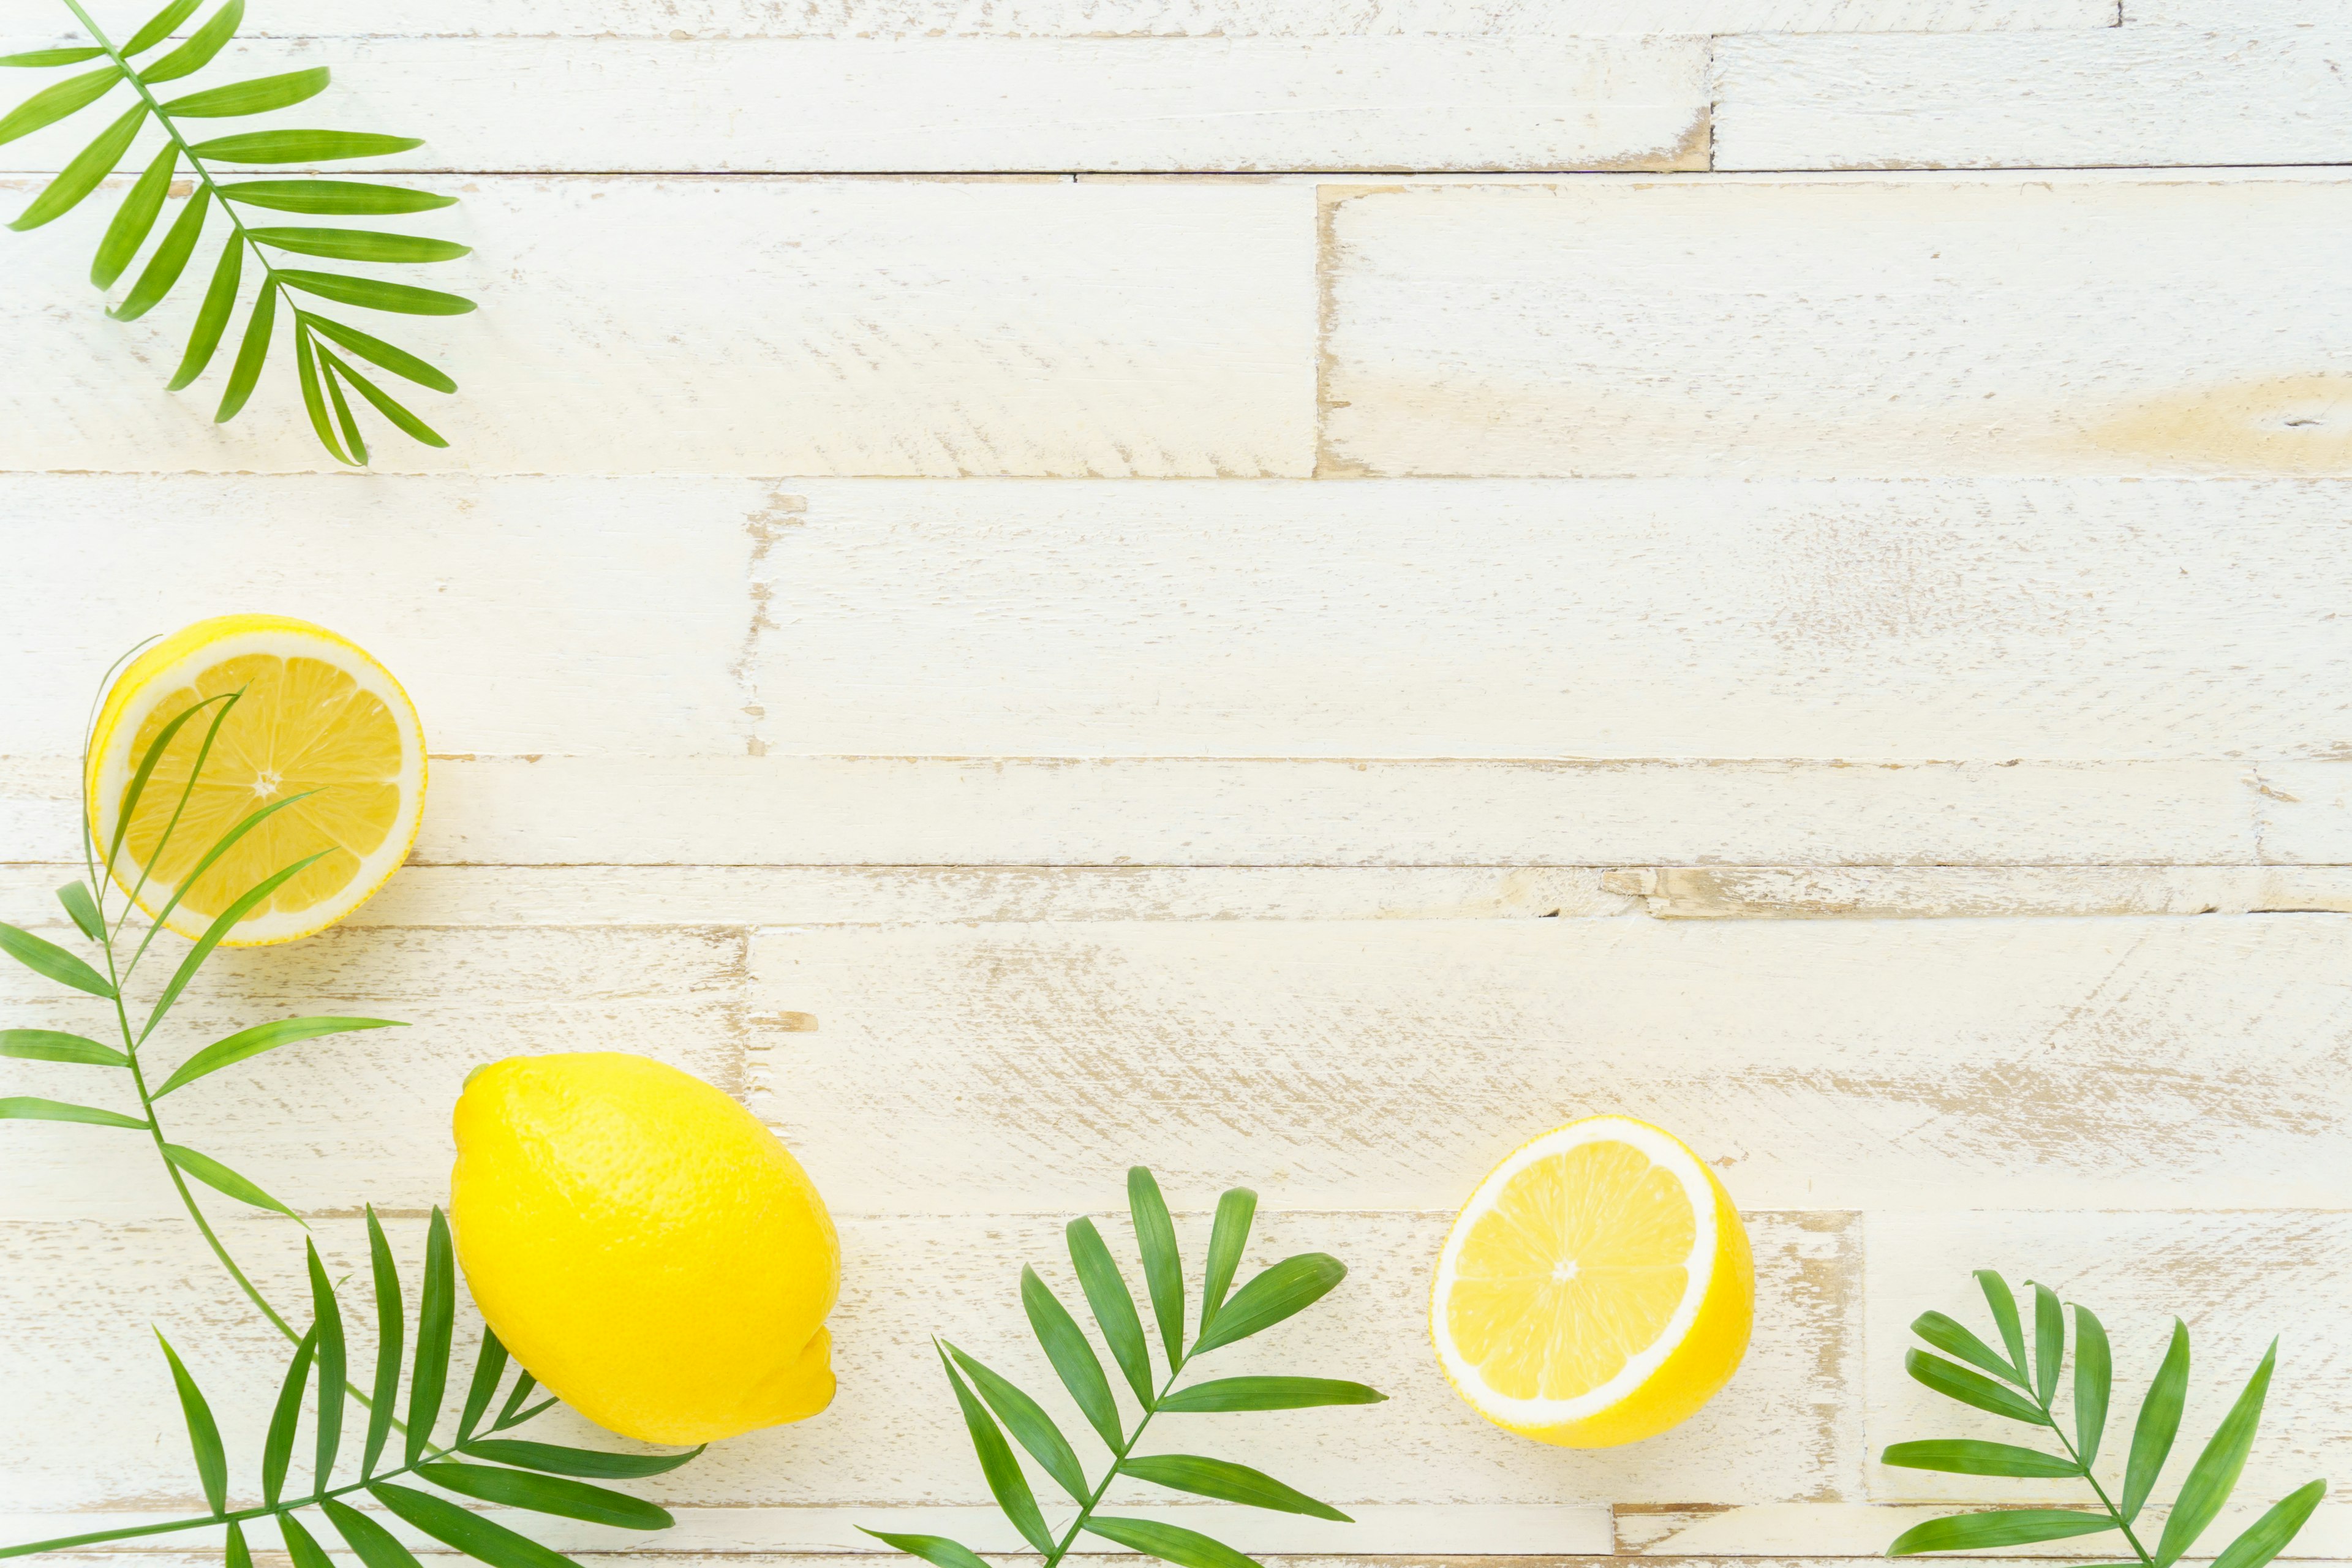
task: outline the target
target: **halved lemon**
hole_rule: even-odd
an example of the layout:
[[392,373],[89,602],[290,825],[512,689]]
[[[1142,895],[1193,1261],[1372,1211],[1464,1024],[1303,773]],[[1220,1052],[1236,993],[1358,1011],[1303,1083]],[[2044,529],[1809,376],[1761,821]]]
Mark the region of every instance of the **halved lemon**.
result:
[[1441,1251],[1432,1290],[1431,1328],[1441,1366],[1458,1394],[1485,1417],[1512,1432],[1555,1445],[1587,1447],[1620,1445],[1660,1433],[1694,1415],[1733,1374],[1748,1345],[1753,1316],[1753,1266],[1745,1230],[1724,1186],[1685,1144],[1662,1130],[1630,1117],[1595,1116],[1555,1129],[1524,1144],[1485,1178],[1458,1215]]
[[237,923],[225,943],[242,947],[289,941],[320,931],[362,904],[407,856],[420,821],[427,772],[421,727],[406,694],[382,664],[352,642],[310,623],[280,616],[238,615],[198,622],[147,648],[122,671],[101,707],[92,735],[86,782],[93,832],[101,856],[111,843],[126,792],[152,742],[175,717],[208,699],[241,692],[223,721],[183,810],[179,805],[219,702],[184,723],[163,752],[132,813],[110,875],[152,918],[223,835],[257,809],[300,795],[245,834],[194,879],[166,923],[183,935],[197,937],[230,903],[281,868],[323,850],[323,857],[281,885]]

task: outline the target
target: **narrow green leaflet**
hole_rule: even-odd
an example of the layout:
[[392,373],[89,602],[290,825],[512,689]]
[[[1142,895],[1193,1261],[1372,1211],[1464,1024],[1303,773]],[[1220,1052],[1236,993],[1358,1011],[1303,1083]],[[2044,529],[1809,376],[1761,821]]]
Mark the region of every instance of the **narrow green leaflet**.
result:
[[2183,1555],[2221,1511],[2241,1476],[2257,1430],[2276,1359],[2277,1342],[2273,1340],[2253,1375],[2194,1464],[2167,1519],[2155,1556],[2158,1568],[2168,1568]]
[[643,1479],[677,1468],[705,1451],[700,1446],[676,1455],[642,1455],[612,1453],[517,1439],[483,1438],[463,1444],[461,1450],[469,1456],[499,1463],[554,1474],[604,1479]]
[[1072,1447],[1040,1405],[1024,1392],[955,1346],[943,1342],[948,1352],[971,1381],[977,1392],[1012,1436],[1074,1500],[1084,1504],[1090,1492],[1082,1468]]
[[285,130],[240,133],[197,143],[189,149],[191,155],[203,160],[251,164],[301,163],[385,155],[422,146],[422,139],[373,133],[316,130]]
[[509,1360],[509,1352],[496,1333],[486,1327],[482,1344],[461,1412],[457,1439],[460,1446],[472,1436],[496,1394]]
[[2033,1281],[2035,1337],[2034,1368],[2036,1395],[2046,1409],[2055,1397],[2064,1356],[2065,1336],[2063,1310],[2058,1297],[2046,1286]]
[[77,880],[57,889],[57,897],[79,931],[91,942],[103,942],[103,924],[98,906],[86,883]]
[[415,1472],[439,1488],[488,1502],[626,1529],[647,1531],[668,1528],[676,1521],[667,1510],[634,1497],[577,1480],[489,1466],[425,1462]]
[[247,325],[215,421],[223,424],[243,409],[257,384],[267,355],[274,324],[275,308],[279,288],[275,278],[264,282],[248,314]]
[[2190,1359],[2189,1336],[2184,1323],[2176,1318],[2167,1354],[2144,1399],[2136,1425],[2119,1508],[2126,1521],[2136,1519],[2150,1493],[2173,1445],[2184,1407]]
[[200,90],[160,104],[159,111],[168,118],[214,118],[241,116],[289,107],[316,96],[329,86],[330,68],[320,66]]
[[217,1425],[206,1400],[166,1338],[157,1330],[155,1334],[166,1355],[183,1410],[204,1493],[214,1515],[226,1511],[226,1460]]
[[332,427],[318,369],[314,347],[298,314],[296,328],[296,354],[301,398],[318,440],[323,447],[340,462],[355,466],[355,460],[340,444]]
[[319,1489],[329,1487],[341,1436],[348,1374],[344,1330],[340,1304],[314,1243],[306,1243],[308,1269],[313,1307],[319,1387],[315,1475]]
[[340,362],[313,344],[321,363],[321,374],[345,447],[362,467],[369,463],[369,452],[336,373]]
[[454,1315],[454,1263],[449,1228],[444,1212],[436,1205],[432,1212],[406,1420],[405,1461],[415,1465],[426,1448],[440,1412],[448,1373]]
[[1248,1466],[1189,1454],[1131,1457],[1118,1466],[1122,1474],[1174,1489],[1272,1510],[1307,1515],[1343,1522],[1354,1522],[1349,1516]]
[[1065,1387],[1107,1447],[1116,1451],[1124,1447],[1124,1436],[1109,1384],[1094,1350],[1070,1314],[1031,1268],[1024,1266],[1020,1285],[1023,1302],[1031,1327]]
[[1263,1568],[1255,1560],[1215,1540],[1182,1527],[1150,1521],[1113,1518],[1093,1518],[1086,1525],[1087,1531],[1185,1568]]
[[1991,1311],[2011,1362],[2022,1375],[2028,1365],[2027,1353],[2014,1293],[1998,1271],[1979,1268],[1974,1275]]
[[281,1386],[265,1441],[262,1472],[265,1504],[275,1508],[282,1494],[319,1335],[315,1325],[299,1343]]
[[357,388],[377,410],[404,433],[425,445],[435,447],[447,447],[447,441],[407,409],[394,400],[342,361],[322,350],[322,353],[339,377]]
[[194,887],[210,867],[239,840],[269,816],[303,800],[316,791],[306,791],[286,795],[247,816],[212,844],[175,888],[133,957],[133,967],[143,957],[148,945],[180,904],[187,890]]
[[400,1022],[373,1018],[324,1016],[287,1019],[252,1026],[204,1047],[174,1071],[153,1094],[158,1100],[177,1089],[220,1069],[288,1044],[334,1034],[378,1028],[407,1026]]
[[1219,1310],[1211,1327],[1202,1333],[1192,1353],[1197,1354],[1250,1337],[1301,1311],[1337,1287],[1348,1273],[1344,1265],[1326,1253],[1297,1255],[1276,1263],[1253,1278]]
[[374,279],[291,268],[278,268],[277,276],[285,285],[346,304],[397,313],[423,315],[454,315],[472,312],[477,307],[473,301],[443,291]]
[[314,331],[383,369],[439,392],[455,393],[457,384],[439,370],[414,355],[346,324],[318,317],[305,316]]
[[264,902],[278,887],[331,851],[320,851],[278,870],[231,902],[215,917],[186,955],[155,1003],[139,1037],[142,1041],[166,1014],[214,950],[246,915]]
[[227,1526],[225,1556],[226,1568],[255,1568],[249,1547],[240,1524],[233,1521]]
[[2021,1395],[1957,1364],[1914,1349],[1906,1353],[1906,1369],[1916,1381],[1946,1396],[1998,1415],[2036,1426],[2044,1424],[2041,1410]]
[[1388,1396],[1362,1384],[1338,1380],[1285,1376],[1242,1376],[1212,1381],[1175,1391],[1158,1405],[1160,1414],[1279,1410],[1384,1402]]
[[338,259],[404,263],[433,263],[456,259],[470,254],[470,247],[423,237],[353,229],[296,227],[262,227],[248,229],[249,237],[259,243],[301,254]]
[[137,807],[161,758],[179,731],[206,709],[219,705],[222,714],[233,708],[242,692],[217,694],[189,706],[170,719],[148,745],[115,811],[115,821],[104,862],[109,868],[113,866]]
[[0,1097],[0,1120],[37,1120],[83,1123],[92,1125],[138,1130],[145,1130],[149,1125],[146,1121],[115,1112],[35,1097]]
[[[535,1380],[526,1368],[519,1376],[492,1428],[494,1432],[520,1423],[524,1403],[535,1387]],[[584,1471],[564,1471],[561,1473],[588,1474]],[[576,1452],[588,1452],[584,1450],[572,1450]]]
[[[232,235],[216,265],[181,363],[166,390],[179,392],[194,383],[209,363],[233,311],[240,279],[244,246]],[[144,291],[144,279],[133,297]]]
[[35,1029],[0,1030],[0,1057],[122,1068],[129,1066],[129,1058],[121,1051],[88,1037],[60,1031]]
[[201,0],[172,0],[165,6],[144,23],[122,47],[121,53],[126,58],[138,55],[163,40],[198,8]]
[[989,1564],[968,1548],[950,1539],[932,1535],[885,1532],[858,1527],[862,1532],[899,1551],[911,1554],[940,1568],[989,1568]]
[[401,187],[343,180],[277,180],[229,183],[219,187],[224,199],[246,205],[312,215],[382,216],[433,210],[455,205],[457,198]]
[[93,47],[68,47],[29,51],[0,57],[0,68],[46,68],[81,62],[102,56],[105,50]]
[[941,1363],[951,1384],[987,1483],[998,1505],[1026,1540],[1041,1552],[1052,1552],[1054,1542],[1025,1478],[995,1421],[972,1394],[942,1348],[940,1352]]
[[1138,1164],[1128,1173],[1130,1210],[1150,1297],[1161,1335],[1168,1364],[1172,1369],[1181,1364],[1185,1333],[1185,1296],[1181,1265],[1172,1223],[1164,1197],[1150,1170]]
[[393,1535],[373,1519],[334,1498],[322,1500],[321,1510],[341,1536],[367,1568],[420,1568],[416,1557]]
[[130,109],[74,157],[17,218],[9,224],[10,229],[21,232],[38,228],[68,212],[93,191],[114,169],[130,147],[148,113],[143,102]]
[[1081,1216],[1066,1226],[1066,1236],[1072,1262],[1098,1328],[1139,1402],[1149,1407],[1153,1396],[1151,1366],[1140,1321],[1126,1284],[1091,1218]]
[[377,1346],[371,1401],[371,1411],[363,1451],[362,1475],[373,1474],[389,1436],[404,1360],[404,1320],[396,1265],[378,1216],[371,1205],[365,1210],[371,1259],[373,1289],[377,1316]]
[[1881,1459],[1889,1466],[1961,1474],[2031,1478],[2077,1477],[2083,1472],[2069,1460],[2022,1447],[1970,1439],[1902,1442],[1889,1446]]
[[2089,1470],[2100,1451],[2112,1391],[2112,1351],[2102,1322],[2087,1308],[2075,1306],[2077,1348],[2074,1383],[2074,1408],[2077,1436],[2076,1448],[2084,1470]]
[[393,1513],[429,1536],[493,1568],[580,1568],[571,1559],[507,1528],[431,1494],[384,1481],[373,1481],[366,1489]]
[[121,79],[121,72],[113,65],[58,82],[33,95],[0,120],[0,144],[5,144],[70,115],[98,100]]
[[125,299],[110,314],[120,321],[138,319],[166,297],[182,275],[198,240],[209,208],[210,192],[201,184],[186,202]]
[[166,1143],[162,1152],[173,1166],[228,1196],[253,1206],[297,1218],[292,1211],[257,1184],[209,1155],[180,1145]]
[[179,46],[140,72],[141,81],[152,86],[190,75],[210,62],[235,34],[243,19],[244,0],[231,0]]
[[0,949],[41,975],[89,994],[111,1001],[115,992],[108,981],[82,959],[57,945],[14,926],[0,921]]
[[1215,1215],[1204,1272],[1201,1329],[1204,1335],[1224,1302],[1242,1258],[1253,1222],[1258,1194],[1249,1189],[1233,1188],[1222,1194]]
[[1932,1552],[1976,1551],[2067,1538],[2115,1530],[2116,1521],[2105,1515],[2062,1510],[2027,1509],[1966,1514],[1928,1521],[1903,1532],[1887,1549],[1888,1556],[1903,1556]]
[[282,1512],[276,1516],[291,1562],[295,1568],[335,1568],[332,1561],[299,1521],[290,1513]]
[[2279,1554],[2292,1541],[2326,1495],[2326,1482],[2315,1479],[2270,1509],[2216,1557],[2211,1568],[2260,1568]]
[[97,251],[90,274],[92,284],[102,289],[111,287],[136,254],[159,216],[177,165],[178,147],[169,142],[152,159],[119,207]]

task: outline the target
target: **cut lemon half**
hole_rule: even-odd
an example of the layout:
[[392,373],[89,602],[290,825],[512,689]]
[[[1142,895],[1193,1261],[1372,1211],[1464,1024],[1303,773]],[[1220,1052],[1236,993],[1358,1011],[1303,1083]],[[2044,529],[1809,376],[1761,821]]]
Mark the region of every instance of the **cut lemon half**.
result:
[[1683,1142],[1634,1118],[1600,1115],[1558,1128],[1525,1143],[1484,1179],[1456,1218],[1436,1264],[1430,1316],[1440,1365],[1457,1393],[1480,1414],[1505,1429],[1548,1443],[1583,1447],[1615,1446],[1664,1432],[1697,1411],[1729,1378],[1745,1352],[1753,1318],[1753,1263],[1742,1224],[1723,1185]]
[[[110,869],[114,881],[153,918],[221,838],[253,812],[299,795],[247,832],[193,879],[165,924],[194,938],[236,900],[279,870],[317,853],[320,858],[278,887],[232,928],[226,945],[265,945],[315,933],[366,900],[405,858],[418,829],[425,784],[425,746],[415,708],[392,674],[361,647],[312,624],[279,616],[239,615],[198,622],[147,648],[121,672],[93,726],[86,781],[94,838],[101,858],[112,843],[127,791],[152,742],[176,717],[207,700],[239,693],[233,706],[214,700],[177,730],[142,791]],[[192,789],[188,785],[213,721],[227,708]]]

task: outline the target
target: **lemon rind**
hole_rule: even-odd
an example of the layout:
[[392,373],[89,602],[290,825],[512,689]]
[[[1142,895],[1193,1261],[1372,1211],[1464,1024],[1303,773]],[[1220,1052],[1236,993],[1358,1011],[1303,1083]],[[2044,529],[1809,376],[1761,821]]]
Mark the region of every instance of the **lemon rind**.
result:
[[[101,852],[114,831],[113,813],[106,803],[119,801],[133,770],[131,750],[142,727],[166,694],[187,687],[198,672],[250,653],[292,658],[319,653],[387,706],[400,738],[403,816],[336,896],[299,910],[274,911],[240,923],[221,945],[237,947],[274,945],[314,934],[345,917],[373,896],[404,861],[420,829],[428,772],[421,725],[413,703],[392,672],[358,645],[322,627],[284,617],[252,616],[259,625],[195,642],[170,662],[140,673],[140,682],[118,705],[110,695],[89,765],[91,829]],[[211,918],[191,919],[182,907],[165,922],[167,929],[193,940],[202,935]],[[136,897],[137,906],[152,920],[169,899],[169,889],[151,881]],[[128,896],[139,880],[138,868],[126,859],[110,869],[111,879]]]
[[[1439,1256],[1432,1288],[1431,1332],[1443,1371],[1459,1394],[1486,1418],[1513,1429],[1557,1428],[1589,1420],[1632,1398],[1652,1379],[1689,1336],[1712,1285],[1718,1240],[1714,1184],[1689,1148],[1660,1128],[1625,1116],[1595,1116],[1558,1127],[1528,1141],[1489,1173],[1456,1217]],[[1685,1293],[1664,1331],[1608,1382],[1571,1400],[1522,1399],[1496,1393],[1454,1343],[1441,1308],[1456,1276],[1459,1252],[1478,1218],[1489,1212],[1513,1175],[1538,1161],[1598,1141],[1630,1144],[1675,1175],[1694,1213],[1695,1232]]]

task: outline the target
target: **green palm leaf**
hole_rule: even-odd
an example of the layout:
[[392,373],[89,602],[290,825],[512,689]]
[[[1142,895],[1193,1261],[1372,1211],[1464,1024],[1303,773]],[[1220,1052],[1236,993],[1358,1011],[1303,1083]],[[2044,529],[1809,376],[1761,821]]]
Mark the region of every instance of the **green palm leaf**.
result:
[[[322,355],[337,376],[357,388],[377,410],[402,430],[422,444],[438,448],[449,446],[446,439],[339,358],[321,350]],[[315,324],[321,319],[312,318]]]
[[1085,1528],[1090,1532],[1139,1552],[1152,1555],[1183,1568],[1263,1568],[1255,1560],[1211,1538],[1182,1527],[1150,1521],[1112,1518],[1089,1519]]
[[232,0],[211,17],[184,42],[140,73],[142,81],[152,86],[190,75],[210,62],[235,34],[243,20],[244,0]]
[[144,1130],[150,1125],[145,1120],[96,1108],[87,1107],[35,1097],[0,1097],[0,1120],[28,1120],[62,1121],[133,1130]]
[[0,144],[5,144],[63,119],[98,100],[121,79],[120,70],[110,64],[104,68],[58,82],[33,95],[0,120]]
[[432,210],[456,205],[457,198],[401,187],[343,180],[265,180],[226,184],[218,187],[225,200],[272,209],[315,215],[382,216]]
[[1928,1521],[1903,1532],[1888,1548],[1888,1556],[1903,1556],[1930,1552],[1977,1551],[2068,1538],[2116,1529],[2116,1521],[2107,1516],[2064,1510],[2029,1509],[1972,1513]]
[[642,1500],[578,1480],[488,1466],[428,1462],[417,1467],[415,1473],[437,1487],[488,1502],[626,1529],[644,1531],[665,1529],[676,1523],[669,1512]]
[[2074,1384],[2074,1402],[2079,1460],[2086,1472],[2094,1463],[2100,1449],[2112,1392],[2112,1352],[2102,1322],[2086,1307],[2075,1306],[2077,1346]]
[[1311,1516],[1341,1522],[1353,1522],[1349,1516],[1253,1468],[1218,1459],[1187,1455],[1154,1455],[1129,1458],[1119,1465],[1120,1473],[1173,1489],[1277,1511]]
[[1168,1365],[1172,1369],[1181,1364],[1185,1331],[1185,1294],[1181,1267],[1172,1221],[1157,1181],[1147,1168],[1138,1165],[1129,1172],[1129,1205],[1150,1297],[1160,1331]]
[[103,56],[105,50],[93,47],[68,47],[37,50],[0,57],[0,68],[45,68],[82,62]]
[[226,1510],[226,1459],[216,1422],[208,1404],[174,1350],[159,1330],[155,1334],[166,1356],[181,1404],[204,1494],[215,1516]]
[[427,1248],[406,1419],[405,1460],[413,1467],[423,1456],[439,1415],[446,1383],[452,1343],[455,1279],[450,1232],[444,1213],[436,1205],[428,1227]]
[[1295,1256],[1276,1263],[1252,1279],[1220,1309],[1212,1326],[1202,1333],[1192,1353],[1197,1354],[1245,1339],[1289,1318],[1328,1294],[1346,1277],[1347,1269],[1336,1258],[1318,1253]]
[[2074,1477],[2083,1471],[2069,1460],[2022,1447],[1969,1439],[1904,1442],[1892,1445],[1883,1454],[1881,1462],[1896,1467],[1969,1475],[2034,1478]]
[[2021,1384],[2028,1363],[2021,1321],[2013,1291],[1999,1273],[1990,1269],[1979,1269],[1974,1274],[1991,1311],[2010,1360],[2021,1373]]
[[1171,1393],[1158,1407],[1160,1414],[1279,1410],[1385,1402],[1387,1395],[1360,1383],[1294,1376],[1241,1376],[1206,1382]]
[[156,155],[125,197],[100,244],[90,272],[93,284],[102,289],[110,287],[123,272],[152,229],[164,202],[179,156],[177,143],[169,143]]
[[166,389],[172,391],[184,390],[203,374],[218,344],[234,309],[241,276],[243,244],[232,234],[217,263],[181,363]]
[[1257,1197],[1254,1191],[1235,1187],[1222,1194],[1214,1218],[1204,1275],[1201,1327],[1204,1335],[1225,1300],[1239,1265],[1252,1227]]
[[278,248],[328,258],[375,262],[424,264],[455,260],[471,253],[469,247],[427,237],[356,229],[306,227],[263,227],[247,230],[252,240]]
[[371,1205],[365,1209],[377,1326],[377,1345],[371,1400],[371,1411],[362,1458],[362,1476],[373,1473],[389,1436],[404,1360],[404,1317],[395,1261],[378,1216]]
[[121,1051],[88,1037],[59,1031],[34,1029],[0,1030],[0,1056],[17,1058],[127,1068],[130,1058]]
[[168,118],[224,118],[258,113],[292,106],[316,96],[329,86],[331,71],[322,66],[209,89],[161,103],[158,110]]
[[57,897],[84,937],[93,942],[104,942],[103,924],[97,905],[86,883],[77,880],[57,889]]
[[226,423],[244,407],[256,385],[268,353],[274,323],[275,307],[280,287],[275,278],[265,280],[250,310],[247,328],[215,421]]
[[996,1423],[969,1388],[942,1347],[939,1354],[955,1394],[986,1481],[998,1505],[1024,1538],[1041,1552],[1052,1552],[1054,1542],[1026,1479]]
[[305,1243],[317,1340],[318,1394],[315,1474],[318,1489],[329,1488],[341,1435],[347,1384],[346,1344],[340,1304],[314,1244]]
[[2176,1438],[2184,1406],[2189,1367],[2189,1339],[2184,1323],[2176,1318],[2167,1354],[2144,1399],[2136,1425],[2119,1509],[2126,1521],[2137,1518],[2148,1497]]
[[1090,1493],[1082,1468],[1072,1447],[1042,1407],[1022,1390],[952,1344],[941,1343],[972,1383],[979,1394],[1012,1436],[1075,1500],[1084,1503]]
[[201,0],[172,0],[165,6],[144,23],[123,46],[121,52],[126,58],[138,55],[159,43],[197,9]]
[[383,369],[439,392],[455,393],[457,384],[435,367],[403,350],[341,322],[306,314],[305,319],[315,331]]
[[162,1152],[172,1165],[228,1196],[250,1205],[298,1218],[292,1210],[248,1179],[211,1156],[184,1146],[166,1143]]
[[2273,1340],[2252,1378],[2196,1461],[2166,1521],[2155,1558],[2158,1568],[2168,1568],[2183,1555],[2221,1511],[2241,1476],[2257,1430],[2276,1359],[2277,1342]]
[[1126,1284],[1091,1218],[1082,1216],[1068,1223],[1066,1233],[1070,1256],[1084,1293],[1108,1348],[1139,1402],[1148,1406],[1153,1398],[1151,1368],[1140,1321]]
[[2063,1309],[2057,1296],[2046,1286],[2033,1281],[2035,1335],[2034,1366],[2036,1396],[2046,1409],[2055,1397],[2064,1357],[2065,1337]]
[[1024,1266],[1020,1285],[1023,1302],[1031,1327],[1065,1387],[1107,1447],[1117,1452],[1124,1447],[1123,1433],[1111,1390],[1097,1356],[1071,1315],[1032,1268]]
[[334,1498],[324,1499],[320,1507],[330,1521],[367,1568],[421,1568],[415,1555],[378,1522]]
[[471,1457],[548,1473],[601,1479],[639,1479],[665,1473],[684,1465],[705,1451],[700,1446],[676,1455],[642,1455],[612,1453],[523,1440],[486,1438],[461,1444],[461,1450]]
[[393,1513],[427,1535],[493,1568],[580,1568],[572,1560],[515,1531],[433,1495],[384,1481],[373,1481],[366,1489]]
[[451,293],[382,280],[299,269],[278,268],[276,275],[285,285],[343,303],[392,312],[422,315],[454,315],[472,312],[477,308],[474,302]]
[[1955,1363],[1915,1349],[1906,1352],[1905,1366],[1911,1376],[1924,1385],[1946,1396],[1995,1415],[2032,1425],[2043,1425],[2042,1410],[2020,1395]]
[[[117,321],[137,320],[166,297],[182,275],[199,238],[210,205],[210,190],[201,185],[190,196],[121,305],[110,312]],[[229,252],[235,255],[236,248],[233,241]]]
[[9,227],[19,232],[38,228],[68,212],[93,191],[117,165],[127,152],[145,119],[147,109],[143,102],[127,110],[71,160]]
[[276,1517],[293,1568],[335,1568],[332,1561],[299,1521],[289,1512],[280,1512]]
[[471,1438],[495,1395],[509,1360],[509,1352],[494,1331],[486,1328],[482,1344],[461,1412],[457,1438],[459,1446]]
[[0,921],[0,950],[45,977],[92,995],[111,1001],[114,995],[113,986],[87,963],[63,948],[14,926]]
[[2267,1510],[2215,1559],[2211,1568],[2260,1568],[2279,1554],[2293,1540],[2326,1494],[2326,1482],[2315,1479]]
[[175,1070],[153,1096],[156,1100],[215,1071],[288,1044],[340,1033],[407,1026],[394,1021],[363,1017],[312,1016],[287,1019],[248,1027],[204,1047]]
[[263,1492],[265,1503],[274,1508],[282,1494],[318,1337],[316,1324],[299,1342],[287,1371],[265,1440],[263,1468]]
[[422,139],[373,133],[318,130],[286,130],[247,132],[211,140],[190,147],[191,155],[199,159],[252,164],[306,163],[385,155],[422,146]]
[[899,1551],[911,1554],[939,1568],[989,1568],[989,1564],[968,1548],[950,1539],[930,1535],[887,1532],[859,1528],[862,1532]]

